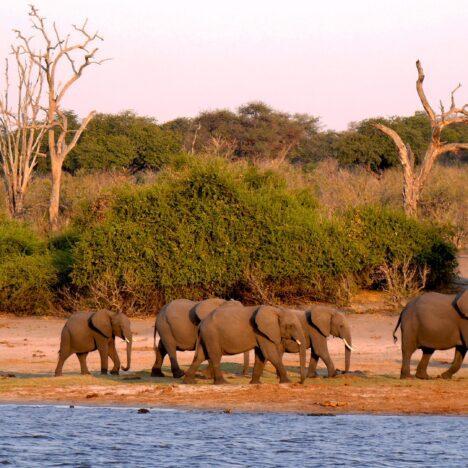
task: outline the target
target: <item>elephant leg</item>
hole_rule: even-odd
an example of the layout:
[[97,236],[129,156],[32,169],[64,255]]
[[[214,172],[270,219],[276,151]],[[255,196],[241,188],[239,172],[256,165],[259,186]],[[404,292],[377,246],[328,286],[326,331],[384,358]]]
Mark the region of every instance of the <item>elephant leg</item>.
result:
[[60,347],[58,355],[58,362],[55,371],[55,376],[61,376],[64,363],[72,353],[71,349],[70,336],[68,331],[65,326],[61,333],[61,338]]
[[266,359],[270,361],[275,368],[276,369],[280,384],[281,383],[289,383],[290,379],[288,378],[286,370],[283,364],[281,354],[277,348],[273,343],[267,343],[262,350],[262,351]]
[[166,356],[167,352],[161,339],[160,338],[157,347],[155,348],[156,358],[152,368],[151,375],[153,377],[165,377],[165,376],[161,369],[163,364],[164,357]]
[[184,372],[182,370],[179,366],[177,359],[177,346],[176,342],[172,336],[170,337],[164,336],[163,343],[167,353],[169,355],[171,366],[171,370],[174,378],[179,378],[184,376]]
[[213,367],[211,361],[208,361],[208,365],[207,367],[203,372],[204,377],[208,379],[212,379],[214,378],[214,374]]
[[248,351],[244,353],[243,358],[243,373],[242,371],[243,376],[248,376],[249,374],[249,351]]
[[308,369],[307,378],[312,378],[317,377],[316,369],[319,357],[311,348],[311,354],[310,361]]
[[103,375],[107,375],[108,371],[108,364],[109,348],[107,340],[103,342],[98,347],[99,355],[100,353],[101,367],[101,374]]
[[90,373],[88,369],[86,360],[87,358],[88,353],[77,353],[77,355],[80,365],[81,374],[84,375],[89,375]]
[[55,376],[61,376],[64,363],[72,353],[72,352],[68,350],[60,349],[58,362],[55,371]]
[[324,349],[319,356],[323,361],[327,367],[327,371],[328,377],[333,377],[337,375],[336,370],[333,362],[329,354],[328,349]]
[[415,376],[420,379],[425,379],[425,380],[429,379],[429,375],[427,373],[427,369],[429,361],[434,351],[434,349],[423,347],[425,348],[422,348],[423,355],[417,367],[416,373]]
[[[225,379],[221,371],[221,364],[222,354],[221,349],[217,343],[210,340],[208,343],[205,343],[205,353],[209,360],[209,366],[211,365],[212,370],[213,374],[213,380],[215,385],[225,384],[229,383]],[[199,344],[203,347],[202,343]]]
[[255,350],[255,356],[254,365],[252,373],[252,377],[250,383],[253,384],[259,384],[261,375],[262,375],[266,360],[260,348],[256,347]]
[[400,377],[402,379],[411,377],[411,373],[410,368],[411,357],[417,348],[417,347],[413,340],[405,339],[404,335],[402,335],[402,363]]
[[121,364],[120,361],[115,345],[115,340],[111,340],[109,344],[109,356],[113,362],[113,367],[110,372],[110,373],[114,375],[118,375],[119,373],[120,368]]
[[206,360],[205,352],[201,343],[199,343],[195,352],[194,358],[189,368],[185,373],[184,380],[183,378],[183,383],[189,384],[191,383],[195,383],[195,374],[202,362]]
[[465,355],[467,351],[467,348],[463,346],[457,346],[455,350],[454,360],[453,361],[449,369],[443,373],[441,375],[442,378],[446,379],[450,379],[460,368],[463,362]]

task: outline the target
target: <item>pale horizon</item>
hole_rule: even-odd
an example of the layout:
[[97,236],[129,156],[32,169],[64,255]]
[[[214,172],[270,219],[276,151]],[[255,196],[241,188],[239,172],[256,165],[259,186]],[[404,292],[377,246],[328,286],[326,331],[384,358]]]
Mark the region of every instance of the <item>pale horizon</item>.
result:
[[[100,57],[112,57],[113,61],[88,69],[75,87],[71,89],[64,104],[82,116],[93,110],[113,113],[128,109],[153,117],[162,122],[178,117],[193,117],[202,111],[223,108],[234,109],[250,101],[263,101],[274,108],[291,113],[306,113],[320,117],[324,128],[342,130],[351,122],[377,116],[410,115],[422,108],[415,90],[416,73],[415,61],[420,58],[426,74],[425,88],[432,105],[438,109],[440,98],[447,104],[452,89],[460,82],[464,85],[456,94],[457,103],[468,102],[468,44],[466,28],[468,13],[466,1],[451,0],[441,8],[439,1],[408,2],[402,0],[374,2],[363,0],[355,2],[336,1],[325,4],[293,0],[289,2],[239,1],[232,5],[206,1],[195,3],[187,1],[161,2],[141,1],[82,0],[78,7],[70,8],[71,1],[38,0],[34,3],[48,20],[56,20],[62,32],[69,32],[72,23],[80,23],[88,16],[90,30],[97,29],[105,39],[101,46]],[[27,11],[30,0],[7,0],[0,3],[0,57],[4,61],[10,43],[14,40],[13,27],[30,33]]]

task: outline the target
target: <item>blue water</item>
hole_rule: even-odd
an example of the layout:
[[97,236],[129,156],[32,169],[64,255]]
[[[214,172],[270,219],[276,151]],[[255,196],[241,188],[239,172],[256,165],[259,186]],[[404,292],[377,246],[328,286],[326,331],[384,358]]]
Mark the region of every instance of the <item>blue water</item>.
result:
[[330,417],[287,414],[255,414],[151,409],[150,413],[140,415],[135,408],[79,407],[16,405],[0,405],[0,464],[16,466],[68,466],[81,467],[122,466],[317,466],[345,466],[400,467],[415,466],[450,467],[467,466],[467,440],[468,418],[435,416],[392,416],[342,415]]

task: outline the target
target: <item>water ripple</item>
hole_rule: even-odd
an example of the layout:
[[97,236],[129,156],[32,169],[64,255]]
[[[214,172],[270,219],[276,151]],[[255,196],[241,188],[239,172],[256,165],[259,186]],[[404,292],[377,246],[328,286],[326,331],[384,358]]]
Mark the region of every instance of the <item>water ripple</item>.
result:
[[217,466],[227,467],[256,466],[347,466],[411,467],[415,466],[450,467],[465,466],[467,455],[465,440],[468,418],[435,416],[393,416],[341,415],[331,418],[289,414],[254,414],[167,410],[153,410],[146,414],[138,414],[136,409],[128,408],[48,406],[4,405],[0,407],[0,464],[18,466],[71,466],[75,467],[134,466],[196,467]]

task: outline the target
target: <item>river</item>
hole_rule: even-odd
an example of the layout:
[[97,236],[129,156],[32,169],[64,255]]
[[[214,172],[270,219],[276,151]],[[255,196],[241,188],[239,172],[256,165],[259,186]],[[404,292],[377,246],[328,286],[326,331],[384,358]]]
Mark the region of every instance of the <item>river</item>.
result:
[[320,466],[338,466],[407,467],[414,466],[449,467],[466,466],[468,418],[437,416],[391,416],[357,415],[320,416],[273,413],[230,413],[202,411],[189,411],[152,408],[149,413],[139,413],[136,408],[108,407],[77,407],[42,405],[0,405],[0,464],[16,466],[64,466],[85,467],[124,466]]

